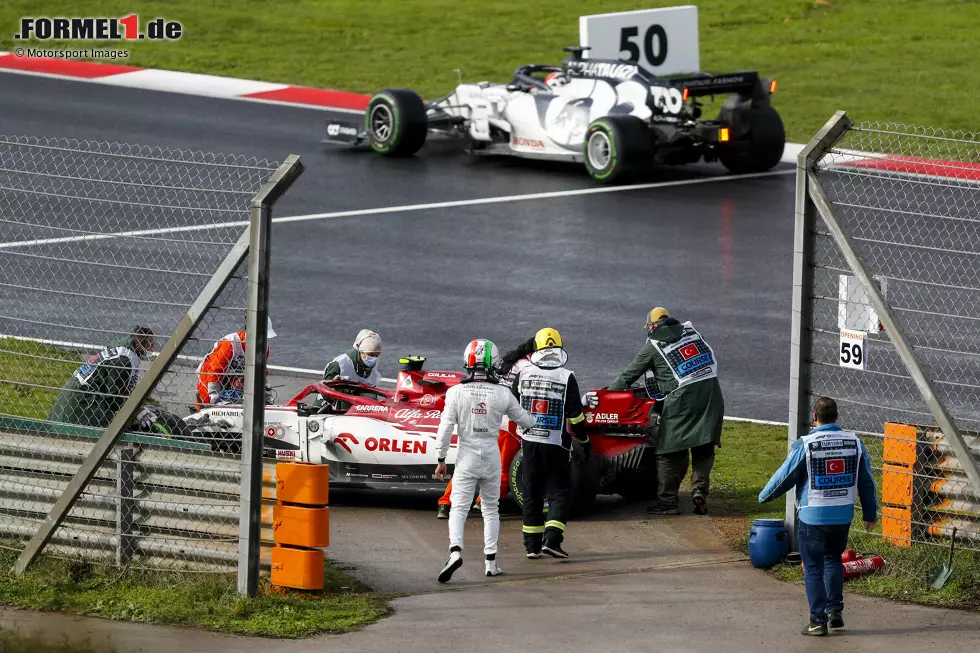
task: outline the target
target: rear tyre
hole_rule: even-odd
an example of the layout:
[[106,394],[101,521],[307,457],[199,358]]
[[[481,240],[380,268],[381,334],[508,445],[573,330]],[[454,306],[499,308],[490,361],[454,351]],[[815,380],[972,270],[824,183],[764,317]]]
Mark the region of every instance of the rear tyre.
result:
[[750,146],[744,149],[720,150],[719,159],[729,171],[736,174],[768,171],[780,162],[785,147],[785,131],[780,115],[772,106],[766,106],[756,109],[743,105],[729,112],[723,112],[719,117],[720,121],[731,126],[737,134],[740,126],[748,126],[748,133],[738,140],[749,140]]
[[515,500],[523,511],[522,477],[523,469],[522,465],[523,457],[523,451],[519,449],[513,459],[510,466],[510,494]]
[[630,501],[650,500],[657,497],[657,480],[656,457],[655,448],[647,447],[644,451],[640,461],[636,468],[623,470],[617,475],[612,488],[615,493],[621,495],[625,500]]
[[371,98],[365,113],[365,127],[372,149],[386,157],[406,157],[414,155],[425,143],[428,126],[425,105],[421,98],[410,89],[383,89]]
[[[586,463],[579,465],[572,463],[570,496],[571,502],[571,516],[579,516],[588,514],[593,510],[600,487],[601,475],[596,459],[591,457]],[[511,495],[523,511],[522,477],[523,473],[523,451],[518,451],[510,466],[510,481]]]
[[581,465],[572,463],[571,482],[571,517],[578,517],[590,514],[594,509],[601,482],[601,474],[596,459],[592,457]]
[[651,137],[648,127],[639,117],[627,115],[609,115],[594,121],[588,126],[583,145],[583,154],[586,170],[593,179],[601,183],[610,183],[630,177],[651,161],[653,152]]

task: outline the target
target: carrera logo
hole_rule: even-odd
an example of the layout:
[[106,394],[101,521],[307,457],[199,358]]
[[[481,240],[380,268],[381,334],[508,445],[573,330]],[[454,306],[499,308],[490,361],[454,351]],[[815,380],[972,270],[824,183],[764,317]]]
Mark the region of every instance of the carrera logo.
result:
[[825,472],[829,474],[843,474],[845,471],[845,461],[841,458],[836,459],[827,459],[825,462]]
[[549,400],[543,399],[533,399],[531,405],[531,413],[540,414],[547,414],[549,411],[550,404]]
[[472,410],[472,414],[487,414],[487,408],[486,403],[481,402],[475,406]]
[[427,441],[409,441],[384,438],[375,438],[371,437],[366,439],[364,447],[369,451],[388,452],[410,454],[425,454],[427,447]]
[[588,423],[618,423],[620,420],[620,415],[616,413],[603,413],[598,412],[594,413],[586,413],[586,419]]
[[384,406],[355,406],[354,410],[358,413],[385,413],[388,411],[388,407]]
[[697,345],[693,343],[691,343],[680,348],[679,352],[685,361],[699,354],[699,351]]
[[542,140],[523,138],[525,137],[514,137],[512,140],[512,144],[519,147],[528,147],[534,149],[544,149],[545,145]]

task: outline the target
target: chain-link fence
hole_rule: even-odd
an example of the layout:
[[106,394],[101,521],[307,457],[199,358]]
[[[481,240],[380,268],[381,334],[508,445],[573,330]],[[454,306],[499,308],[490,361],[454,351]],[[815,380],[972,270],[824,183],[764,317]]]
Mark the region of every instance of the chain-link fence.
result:
[[[51,537],[44,552],[131,565],[175,565],[190,569],[235,568],[239,542],[241,453],[194,436],[184,420],[199,402],[221,398],[242,404],[245,381],[243,350],[249,287],[247,259],[253,199],[280,167],[279,163],[246,157],[111,143],[0,136],[0,486],[0,547],[21,550],[56,505],[114,423],[131,413],[119,430],[125,433],[104,460],[93,460],[93,473]],[[142,386],[153,389],[151,397],[125,411],[127,402]],[[158,359],[170,361],[153,379],[143,378]],[[199,390],[199,369],[210,373]]]
[[927,579],[947,555],[951,545],[968,556],[980,552],[980,438],[980,299],[980,141],[976,135],[880,123],[855,123],[839,112],[803,152],[798,184],[794,322],[794,368],[791,401],[791,439],[805,434],[815,398],[828,395],[838,402],[843,427],[860,432],[870,454],[882,506],[880,527],[870,535],[856,522],[852,545],[884,554],[891,572]]

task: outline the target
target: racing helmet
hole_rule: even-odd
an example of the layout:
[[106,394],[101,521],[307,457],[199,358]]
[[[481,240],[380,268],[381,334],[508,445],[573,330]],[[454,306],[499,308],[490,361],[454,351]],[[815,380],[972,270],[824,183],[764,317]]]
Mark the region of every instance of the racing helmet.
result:
[[552,89],[563,86],[569,83],[567,76],[562,71],[554,71],[547,75],[544,81]]
[[492,341],[485,339],[475,339],[468,344],[464,351],[463,356],[463,364],[465,369],[469,371],[478,370],[482,370],[490,372],[496,368],[499,362],[499,354],[496,346]]

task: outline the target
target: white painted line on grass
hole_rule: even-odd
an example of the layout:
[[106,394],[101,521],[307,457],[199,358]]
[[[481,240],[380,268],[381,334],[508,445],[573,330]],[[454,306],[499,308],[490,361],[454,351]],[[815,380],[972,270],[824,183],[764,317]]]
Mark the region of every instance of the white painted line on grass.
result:
[[[279,224],[397,213],[542,200],[674,187],[777,176],[797,173],[795,169],[779,169],[765,172],[657,182],[619,186],[598,186],[586,188],[516,195],[469,199],[332,212],[274,218],[271,222]],[[113,238],[135,237],[239,227],[247,226],[247,220],[221,223],[107,233],[0,243],[0,249],[71,242],[103,240]]]

